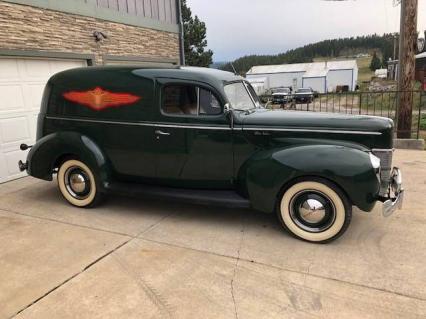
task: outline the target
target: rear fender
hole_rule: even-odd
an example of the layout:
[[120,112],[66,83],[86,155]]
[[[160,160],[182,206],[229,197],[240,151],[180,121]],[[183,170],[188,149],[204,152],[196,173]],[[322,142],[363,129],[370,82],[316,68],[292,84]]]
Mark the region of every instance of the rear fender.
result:
[[58,132],[46,136],[38,140],[36,144],[31,149],[28,155],[28,172],[31,176],[42,179],[51,181],[53,172],[58,160],[65,156],[74,156],[91,167],[99,178],[101,189],[105,188],[110,180],[110,165],[104,153],[96,143],[88,137],[75,132]]
[[249,196],[253,208],[267,212],[274,212],[279,197],[284,189],[292,184],[293,180],[303,177],[319,177],[329,180],[341,188],[347,195],[354,205],[365,211],[371,211],[378,197],[380,183],[371,164],[368,152],[357,149],[342,146],[330,145],[305,145],[282,149],[267,150],[258,152],[244,164],[239,173],[239,179],[243,192]]

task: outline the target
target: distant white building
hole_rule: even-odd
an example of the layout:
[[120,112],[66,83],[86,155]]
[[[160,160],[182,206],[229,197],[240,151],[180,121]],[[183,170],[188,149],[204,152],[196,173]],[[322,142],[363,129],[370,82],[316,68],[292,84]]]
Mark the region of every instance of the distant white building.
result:
[[375,77],[383,79],[386,79],[388,76],[388,69],[377,69],[375,72]]
[[345,88],[350,91],[355,91],[358,78],[358,68],[356,60],[347,60],[343,61],[317,62],[312,63],[290,64],[277,65],[257,66],[252,67],[247,73],[246,77],[248,81],[262,87],[266,90],[278,87],[292,87],[293,89],[302,88],[311,88],[319,93],[334,92],[339,87]]
[[265,94],[265,93],[268,88],[268,78],[266,77],[255,77],[252,79],[247,79],[255,90],[258,95],[262,95]]

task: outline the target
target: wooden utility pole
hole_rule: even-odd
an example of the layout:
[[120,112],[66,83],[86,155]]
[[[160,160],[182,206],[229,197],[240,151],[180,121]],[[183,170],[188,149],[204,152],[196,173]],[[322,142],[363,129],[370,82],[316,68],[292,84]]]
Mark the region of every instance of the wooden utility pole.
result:
[[417,18],[418,0],[401,0],[401,25],[400,32],[398,85],[399,95],[397,121],[397,138],[411,138],[412,120],[413,98],[412,92],[415,74],[415,58],[417,42]]

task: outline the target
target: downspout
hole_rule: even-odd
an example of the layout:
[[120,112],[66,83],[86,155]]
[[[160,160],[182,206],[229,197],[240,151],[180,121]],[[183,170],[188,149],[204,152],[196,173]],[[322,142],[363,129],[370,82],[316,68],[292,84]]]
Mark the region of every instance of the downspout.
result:
[[177,11],[177,17],[179,28],[179,43],[180,63],[181,65],[185,65],[184,43],[184,31],[182,13],[182,9],[181,4],[182,6],[181,0],[176,0]]
[[328,90],[327,89],[327,74],[324,78],[324,94],[326,94]]

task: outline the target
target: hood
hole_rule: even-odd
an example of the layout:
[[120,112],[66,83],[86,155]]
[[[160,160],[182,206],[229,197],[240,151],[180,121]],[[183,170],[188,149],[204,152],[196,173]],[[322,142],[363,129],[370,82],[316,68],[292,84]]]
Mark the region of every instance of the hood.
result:
[[368,145],[377,148],[392,147],[393,129],[394,125],[392,120],[386,118],[371,116],[359,116],[331,113],[300,112],[298,111],[277,111],[260,109],[248,115],[240,114],[239,118],[244,130],[256,128],[269,128],[274,131],[291,131],[307,133],[311,131],[313,135],[321,133],[327,134],[333,136],[333,130],[343,139],[351,140],[350,136],[358,136],[356,140],[360,140],[360,137],[365,136],[365,139],[371,141],[371,137],[376,137],[376,140],[381,140],[380,145]]
[[295,92],[294,95],[311,95],[315,93],[312,92]]
[[277,93],[273,93],[272,96],[281,96],[286,95],[284,96],[291,94],[287,92],[279,92]]

